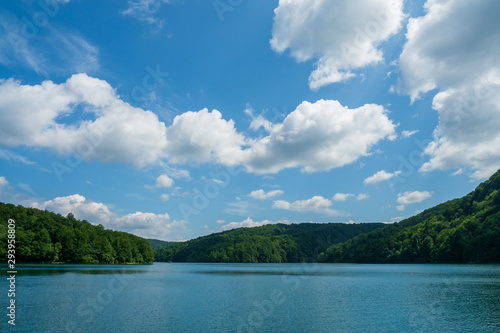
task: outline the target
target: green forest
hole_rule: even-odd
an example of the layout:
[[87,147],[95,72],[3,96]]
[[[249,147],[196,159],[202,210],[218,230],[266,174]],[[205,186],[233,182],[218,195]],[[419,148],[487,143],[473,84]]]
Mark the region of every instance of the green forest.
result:
[[101,225],[95,226],[86,221],[77,221],[71,213],[66,217],[53,213],[32,208],[27,208],[10,204],[0,203],[0,256],[5,262],[7,257],[7,234],[8,220],[12,218],[15,222],[15,252],[16,263],[49,263],[54,262],[92,264],[120,264],[124,263],[151,264],[154,258],[154,252],[150,245],[145,239],[123,232],[107,230]]
[[352,262],[361,263],[500,263],[500,169],[487,181],[479,185],[475,190],[464,197],[446,202],[400,222],[356,237],[341,244],[330,247],[327,251],[328,261],[344,263]]
[[155,261],[208,262],[241,262],[245,263],[290,262],[304,262],[308,261],[350,263],[500,263],[500,170],[487,181],[479,185],[476,190],[464,197],[446,202],[400,222],[389,225],[372,223],[351,225],[341,224],[313,224],[309,223],[286,225],[281,224],[250,228],[237,229],[202,237],[186,242],[169,244],[155,252]]
[[357,235],[371,231],[386,225],[379,223],[353,224],[327,223],[323,224],[303,223],[290,225],[280,224],[273,224],[252,228],[240,228],[210,235],[184,242],[171,244],[156,251],[155,256],[155,261],[192,262],[270,263],[291,263],[311,261],[317,261],[319,254],[327,250],[330,246],[347,240]]

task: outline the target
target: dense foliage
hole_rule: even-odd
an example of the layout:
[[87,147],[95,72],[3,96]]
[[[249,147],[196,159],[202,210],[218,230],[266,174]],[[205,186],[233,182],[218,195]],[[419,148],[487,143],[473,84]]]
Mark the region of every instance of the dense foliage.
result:
[[321,260],[318,256],[330,246],[347,240],[357,235],[371,231],[385,225],[377,223],[355,224],[341,224],[337,223],[321,224],[304,223],[288,225],[281,224],[269,225],[252,228],[243,228],[222,232],[180,243],[174,243],[155,252],[155,261],[192,262],[219,262],[264,263],[301,262]]
[[9,219],[13,219],[15,223],[15,236],[16,262],[26,263],[31,262],[57,262],[94,264],[133,263],[149,264],[153,262],[154,252],[147,241],[139,237],[127,233],[107,230],[101,225],[95,226],[86,221],[77,221],[71,213],[66,217],[50,212],[8,204],[0,203],[0,256],[4,262],[7,256],[7,225]]
[[479,185],[476,190],[462,198],[446,202],[399,223],[358,236],[344,243],[330,247],[327,252],[329,261],[336,262],[381,263],[437,263],[500,262],[500,170],[487,181]]

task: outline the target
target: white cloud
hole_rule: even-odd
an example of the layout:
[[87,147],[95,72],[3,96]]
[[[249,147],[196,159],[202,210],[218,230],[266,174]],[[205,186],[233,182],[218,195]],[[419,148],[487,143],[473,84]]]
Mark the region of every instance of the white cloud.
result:
[[500,130],[500,104],[496,96],[500,96],[500,71],[497,74],[482,78],[483,82],[441,92],[434,97],[433,108],[439,112],[440,122],[434,133],[434,141],[427,146],[424,153],[431,156],[430,160],[422,165],[420,171],[427,172],[427,171],[453,169],[469,166],[474,172],[471,176],[476,179],[487,178],[500,168]]
[[392,178],[399,175],[402,171],[397,171],[393,173],[388,173],[384,170],[380,170],[382,171],[379,171],[373,175],[367,178],[362,182],[365,184],[374,184],[391,179]]
[[175,181],[166,175],[160,175],[156,180],[156,187],[159,188],[168,188],[173,186],[174,182]]
[[272,49],[280,53],[289,48],[292,57],[299,61],[305,61],[311,59],[319,59],[316,64],[316,68],[309,77],[309,86],[314,90],[328,84],[345,80],[356,75],[350,71],[383,61],[383,55],[378,46],[401,29],[403,17],[403,0],[359,0],[355,2],[348,0],[314,0],[310,1],[296,0],[280,0],[279,5],[275,10],[275,15],[271,43]]
[[170,198],[169,194],[161,194],[160,196],[160,200],[164,201],[168,201]]
[[8,186],[9,184],[9,183],[5,177],[4,176],[0,176],[0,190],[1,188],[1,187]]
[[219,219],[215,222],[218,224],[222,224],[225,223],[225,220],[221,219]]
[[262,200],[269,199],[279,195],[282,195],[284,192],[281,190],[273,190],[269,191],[266,193],[263,189],[259,189],[259,190],[252,191],[248,196],[255,199]]
[[[248,218],[240,222],[232,222],[222,226],[219,228],[223,231],[233,229],[247,227],[256,227],[265,225],[269,224],[273,224],[282,223],[287,224],[291,222],[288,220],[281,220],[274,222],[269,220],[265,220],[258,222],[259,221],[254,221],[252,218],[248,217]],[[216,222],[223,221],[220,223],[225,223],[225,221],[221,220],[220,220]]]
[[356,198],[356,200],[364,200],[369,198],[369,195],[365,193],[363,193],[359,194]]
[[42,203],[35,202],[30,206],[43,210],[53,211],[65,216],[71,212],[76,218],[88,220],[89,222],[97,224],[109,225],[114,217],[114,215],[107,206],[101,203],[98,203],[87,200],[84,196],[77,194],[64,197],[57,197],[52,200],[46,201]]
[[413,131],[404,130],[401,134],[403,138],[408,138],[415,134],[419,132],[419,130],[411,130]]
[[245,151],[245,165],[248,171],[260,174],[265,173],[275,173],[285,168],[300,167],[306,172],[322,171],[350,164],[362,156],[368,155],[371,147],[381,140],[394,134],[395,125],[388,119],[386,110],[381,106],[373,104],[368,104],[355,109],[350,109],[333,100],[320,100],[315,103],[303,102],[293,112],[289,114],[281,124],[275,124],[269,136],[251,142],[251,147]]
[[205,163],[212,162],[227,165],[239,164],[243,159],[243,152],[240,147],[245,144],[245,140],[244,136],[236,131],[233,120],[226,121],[222,118],[222,114],[216,110],[209,112],[206,108],[196,112],[189,111],[175,117],[172,124],[166,131],[167,143],[165,150],[169,158],[172,163],[185,163],[192,162]]
[[337,193],[332,197],[333,201],[346,201],[347,198],[351,196],[353,196],[353,194]]
[[434,133],[434,140],[424,152],[432,158],[419,169],[424,172],[434,170],[457,169],[461,167],[469,167],[474,171],[472,177],[478,179],[488,177],[500,167],[500,152],[497,148],[500,143],[500,105],[497,98],[500,93],[500,47],[500,22],[495,14],[500,11],[500,2],[493,0],[485,0],[474,2],[463,0],[430,0],[425,4],[426,14],[418,18],[410,19],[408,26],[407,41],[399,60],[399,65],[403,79],[397,91],[409,94],[414,102],[424,93],[437,89],[433,102],[433,108],[439,112],[439,123]]
[[431,193],[427,191],[418,191],[408,192],[400,193],[399,192],[397,201],[400,205],[396,207],[398,211],[402,211],[405,209],[405,205],[417,203],[421,202],[428,198],[432,197],[432,193]]
[[310,212],[325,213],[328,215],[338,215],[338,212],[330,208],[333,204],[332,201],[321,196],[313,196],[311,199],[294,201],[293,203],[288,202],[283,200],[274,201],[273,208],[283,209],[292,211],[301,212]]
[[[48,81],[36,86],[22,85],[16,80],[0,80],[0,143],[9,146],[25,145],[35,147],[47,147],[62,155],[74,152],[84,160],[94,160],[104,162],[118,162],[134,164],[138,167],[157,162],[161,158],[166,144],[165,127],[152,112],[134,108],[117,97],[112,87],[104,81],[90,77],[85,74],[78,74],[73,76],[64,83],[58,84]],[[79,106],[83,107],[83,112],[93,116],[96,120],[87,120],[68,125],[59,121],[67,115],[77,112]]]
[[30,205],[37,209],[53,211],[65,216],[71,212],[78,219],[84,219],[93,224],[102,224],[107,228],[128,232],[142,237],[162,239],[166,239],[175,228],[185,229],[186,221],[171,221],[168,214],[159,214],[138,212],[122,216],[119,216],[108,208],[105,204],[94,202],[85,198],[84,196],[77,194],[58,198],[41,203],[35,202]]
[[432,195],[430,192],[426,191],[418,191],[408,192],[400,193],[399,192],[397,202],[400,204],[405,204],[403,205],[418,203],[422,201],[431,197]]
[[171,221],[168,213],[160,214],[136,212],[136,213],[126,215],[118,218],[112,223],[112,227],[146,238],[165,239],[171,236],[173,229],[186,229],[186,221],[181,220],[179,221],[175,220]]

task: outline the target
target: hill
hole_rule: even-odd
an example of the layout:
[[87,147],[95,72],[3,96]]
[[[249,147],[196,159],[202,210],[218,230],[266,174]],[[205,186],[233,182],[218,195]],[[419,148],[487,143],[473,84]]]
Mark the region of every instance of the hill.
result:
[[151,246],[154,251],[156,251],[164,247],[169,246],[176,243],[177,242],[166,241],[154,239],[146,239]]
[[310,223],[288,225],[282,224],[272,224],[259,227],[235,229],[202,237],[185,242],[173,244],[155,251],[155,261],[190,262],[227,262],[250,263],[270,263],[316,261],[319,255],[331,245],[343,242],[357,235],[375,230],[385,225],[380,223],[351,224],[329,223],[314,224]]
[[140,237],[123,232],[107,230],[101,225],[95,226],[86,221],[76,220],[71,213],[66,217],[51,212],[9,204],[0,203],[0,244],[0,257],[3,261],[7,261],[7,242],[8,220],[12,218],[15,222],[15,255],[16,263],[32,263],[55,262],[92,264],[113,264],[128,263],[151,264],[154,257],[154,253],[149,243]]
[[482,183],[472,192],[464,197],[446,202],[400,222],[356,237],[341,244],[330,247],[327,251],[329,262],[384,263],[483,263],[500,262],[500,169],[489,180]]

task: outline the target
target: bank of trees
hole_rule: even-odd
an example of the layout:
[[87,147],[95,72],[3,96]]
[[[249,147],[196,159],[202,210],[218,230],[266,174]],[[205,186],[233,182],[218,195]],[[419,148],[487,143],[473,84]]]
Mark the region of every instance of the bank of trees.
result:
[[353,263],[500,263],[500,170],[487,181],[479,185],[476,190],[464,197],[446,202],[405,220],[391,225],[373,224],[346,225],[342,224],[324,224],[268,225],[256,228],[242,228],[198,238],[187,242],[170,244],[156,251],[156,261],[213,262],[301,262],[308,261]]
[[371,231],[385,225],[377,223],[355,224],[351,225],[338,223],[320,224],[305,223],[288,225],[283,224],[269,225],[253,228],[242,228],[209,235],[186,242],[174,243],[155,251],[155,261],[192,262],[275,263],[317,261],[319,255],[331,245],[345,241],[357,235]]
[[464,197],[446,202],[399,223],[358,236],[342,244],[332,246],[327,250],[328,260],[332,262],[389,263],[500,263],[500,170],[487,181],[479,185],[476,190]]
[[141,238],[127,233],[103,229],[102,225],[95,226],[86,221],[77,221],[71,213],[66,217],[46,211],[9,204],[0,203],[0,257],[6,262],[7,250],[7,223],[9,219],[15,220],[16,230],[16,263],[41,263],[56,262],[94,264],[109,264],[130,263],[149,264],[153,262],[154,253],[149,243]]

